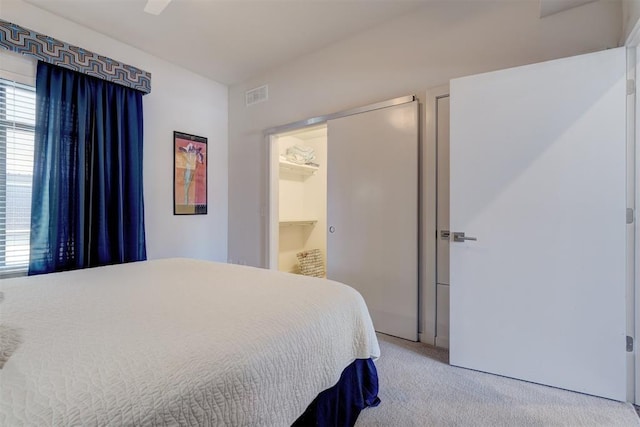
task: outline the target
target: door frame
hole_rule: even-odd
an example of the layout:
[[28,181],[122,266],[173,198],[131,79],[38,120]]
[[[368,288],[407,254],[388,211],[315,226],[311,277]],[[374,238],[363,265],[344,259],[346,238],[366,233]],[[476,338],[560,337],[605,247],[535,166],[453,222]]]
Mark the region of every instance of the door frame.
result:
[[421,155],[421,174],[420,178],[422,187],[420,204],[421,218],[421,245],[420,274],[422,286],[419,299],[421,318],[419,332],[419,341],[436,346],[437,285],[437,163],[437,99],[450,95],[449,83],[431,88],[426,91],[424,125],[424,143]]
[[268,195],[267,236],[266,242],[267,246],[266,257],[267,255],[267,265],[268,269],[277,270],[278,268],[279,238],[275,238],[279,235],[279,163],[278,134],[272,134],[266,136],[268,143]]
[[634,339],[633,352],[629,352],[627,361],[628,379],[627,389],[628,395],[627,400],[636,404],[640,404],[640,353],[638,346],[636,331],[640,331],[640,278],[638,274],[640,263],[636,255],[640,253],[640,228],[638,224],[638,211],[640,207],[640,186],[636,184],[636,178],[640,169],[640,150],[636,150],[638,138],[640,134],[640,125],[637,90],[637,86],[640,81],[640,67],[638,63],[640,56],[640,19],[635,24],[624,44],[627,49],[627,81],[634,81],[634,90],[628,91],[627,102],[627,207],[633,209],[634,215],[633,222],[628,226],[627,247],[628,252],[627,265],[627,335]]
[[415,101],[416,95],[409,95],[395,98],[322,116],[310,118],[266,129],[263,133],[268,149],[267,162],[267,207],[263,229],[267,232],[264,240],[265,250],[265,260],[263,264],[274,270],[278,270],[278,256],[279,248],[277,236],[279,235],[278,211],[279,195],[279,182],[278,151],[275,147],[278,135],[287,132],[295,131],[314,126],[325,124],[330,120],[383,108],[399,105]]
[[[634,257],[638,253],[637,230],[637,203],[635,178],[638,165],[638,159],[635,152],[637,128],[640,124],[636,119],[636,97],[635,90],[630,92],[628,86],[627,95],[626,145],[627,179],[626,207],[635,213],[635,220],[627,224],[626,249],[627,254],[626,267],[626,298],[627,336],[633,339],[633,351],[627,353],[627,401],[637,404],[640,400],[640,362],[636,331],[640,330],[640,321],[637,317],[639,306],[637,299],[640,289],[640,284],[636,275],[638,261]],[[627,68],[627,81],[637,81],[636,75],[638,71],[636,65],[637,58],[636,51],[637,46],[626,48]]]
[[326,128],[326,122],[321,121],[314,124],[305,125],[300,127],[292,127],[280,132],[272,133],[265,135],[265,139],[268,145],[267,153],[268,165],[267,164],[268,183],[267,187],[268,201],[266,251],[266,260],[265,264],[269,270],[278,270],[279,266],[279,171],[279,155],[278,138],[284,134],[294,133],[308,129],[318,127],[324,125]]
[[[637,183],[637,179],[640,169],[640,152],[637,148],[640,134],[640,121],[638,117],[640,110],[636,105],[638,98],[635,93],[627,98],[633,98],[632,107],[628,112],[629,123],[628,128],[633,130],[633,135],[627,139],[631,162],[631,166],[628,173],[628,193],[633,199],[628,201],[628,207],[632,207],[635,217],[630,229],[633,241],[629,255],[631,275],[628,287],[631,296],[627,308],[629,315],[632,319],[631,324],[633,329],[631,335],[636,341],[629,366],[635,370],[631,372],[635,378],[629,380],[634,387],[632,400],[636,405],[640,404],[640,352],[638,348],[636,331],[640,331],[640,274],[640,261],[638,257],[640,253],[640,227],[638,223],[638,212],[640,208],[640,187]],[[637,66],[640,59],[640,41],[636,40],[635,45],[631,48],[635,57],[633,63],[634,70],[632,75],[637,87],[637,83],[640,79],[640,67]]]

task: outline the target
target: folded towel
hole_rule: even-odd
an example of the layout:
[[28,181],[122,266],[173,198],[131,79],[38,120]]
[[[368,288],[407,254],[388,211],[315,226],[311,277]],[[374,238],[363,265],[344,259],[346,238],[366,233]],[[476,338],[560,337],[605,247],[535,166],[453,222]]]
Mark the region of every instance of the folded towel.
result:
[[286,149],[286,159],[293,163],[302,164],[306,164],[315,161],[315,152],[313,148],[306,146],[299,145],[295,145]]

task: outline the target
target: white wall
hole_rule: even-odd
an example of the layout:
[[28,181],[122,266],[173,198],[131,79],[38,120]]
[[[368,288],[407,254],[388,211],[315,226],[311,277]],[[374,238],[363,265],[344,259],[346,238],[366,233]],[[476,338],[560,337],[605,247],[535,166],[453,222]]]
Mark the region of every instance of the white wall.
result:
[[[228,92],[227,87],[96,32],[28,4],[20,0],[1,0],[0,18],[140,68],[152,72],[152,92],[143,98],[144,118],[144,186],[147,251],[149,259],[175,256],[227,261],[227,225],[228,203],[227,188],[228,166]],[[207,137],[209,146],[208,203],[208,215],[188,216],[174,216],[172,203],[173,191],[173,130]]]
[[624,43],[630,35],[636,24],[640,18],[640,0],[622,0],[622,35],[621,42]]
[[[230,148],[229,155],[229,257],[251,265],[265,266],[267,195],[267,144],[262,133],[267,128],[407,94],[423,95],[426,89],[446,82],[455,77],[578,54],[617,46],[621,33],[621,7],[619,2],[600,1],[540,19],[538,1],[498,2],[449,2],[433,2],[418,11],[307,55],[276,69],[230,88],[229,101]],[[263,84],[269,84],[269,101],[248,107],[244,106],[244,91]]]

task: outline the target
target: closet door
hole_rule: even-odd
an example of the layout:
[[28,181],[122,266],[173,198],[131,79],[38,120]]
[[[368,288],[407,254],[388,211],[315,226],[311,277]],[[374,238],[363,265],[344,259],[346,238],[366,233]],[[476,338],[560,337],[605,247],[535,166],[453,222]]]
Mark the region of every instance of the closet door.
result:
[[418,104],[414,101],[328,121],[328,220],[327,275],[329,279],[340,281],[353,287],[363,295],[377,331],[415,341],[417,340],[418,273]]

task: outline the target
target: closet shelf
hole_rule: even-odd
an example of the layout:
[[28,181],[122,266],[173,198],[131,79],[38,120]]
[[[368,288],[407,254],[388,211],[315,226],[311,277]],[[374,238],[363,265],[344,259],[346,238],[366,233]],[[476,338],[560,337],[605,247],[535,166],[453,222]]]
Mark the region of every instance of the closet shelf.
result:
[[315,166],[299,164],[294,163],[284,160],[280,159],[279,163],[280,171],[285,172],[292,173],[303,176],[310,176],[316,173],[319,168]]
[[307,219],[305,220],[283,220],[279,222],[280,227],[281,226],[295,226],[293,225],[302,226],[312,226],[316,224],[318,220],[311,220]]

